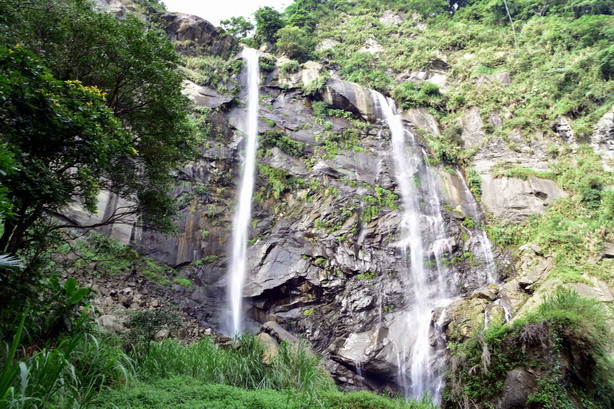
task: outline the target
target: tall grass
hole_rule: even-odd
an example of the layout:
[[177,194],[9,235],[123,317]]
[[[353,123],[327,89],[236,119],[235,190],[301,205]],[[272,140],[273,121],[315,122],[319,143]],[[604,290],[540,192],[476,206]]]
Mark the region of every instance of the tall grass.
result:
[[222,384],[251,389],[267,389],[286,390],[290,389],[300,392],[304,392],[317,389],[334,390],[334,382],[320,367],[320,359],[303,348],[290,346],[284,343],[280,346],[278,355],[268,364],[263,361],[264,347],[252,336],[243,336],[239,341],[236,348],[223,349],[217,346],[209,339],[204,339],[194,344],[185,346],[172,339],[152,344],[148,353],[139,361],[138,372],[141,379],[150,380],[160,378],[161,374],[168,376],[189,376],[205,383]]
[[0,380],[0,409],[71,408],[83,408],[106,386],[124,384],[135,377],[135,369],[131,359],[123,352],[119,344],[107,338],[100,338],[93,335],[80,333],[62,340],[53,347],[45,348],[29,356],[24,356],[15,363],[24,325],[22,320],[15,337],[4,358],[5,362]]
[[28,356],[21,350],[22,359],[15,359],[20,355],[19,346],[23,329],[23,321],[16,336],[5,355],[5,363],[0,374],[0,409],[43,409],[130,408],[134,409],[181,408],[270,408],[305,409],[309,408],[392,409],[432,408],[431,404],[388,399],[371,393],[346,394],[338,391],[331,377],[321,366],[320,358],[302,346],[294,346],[282,343],[276,356],[264,362],[265,349],[254,336],[248,335],[238,338],[234,344],[224,348],[215,345],[208,337],[190,345],[183,345],[174,339],[133,346],[127,354],[119,338],[85,333],[80,333],[62,340],[52,348],[46,348]]
[[[497,401],[504,389],[503,380],[513,368],[526,368],[535,377],[536,385],[533,389],[526,407],[563,408],[577,407],[572,401],[581,399],[583,408],[590,409],[614,407],[614,362],[611,351],[612,330],[611,326],[612,314],[610,307],[592,298],[583,297],[574,291],[561,287],[552,292],[534,312],[509,324],[494,325],[483,333],[477,333],[465,343],[454,346],[444,396],[444,407],[463,407],[462,402],[478,402],[477,408],[485,408]],[[489,352],[487,365],[482,361],[484,349]]]

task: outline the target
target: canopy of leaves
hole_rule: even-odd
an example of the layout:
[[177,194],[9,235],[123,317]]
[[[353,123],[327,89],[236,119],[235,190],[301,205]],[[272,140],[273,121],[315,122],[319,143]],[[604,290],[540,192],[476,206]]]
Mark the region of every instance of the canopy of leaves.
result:
[[270,7],[262,7],[256,11],[255,15],[256,23],[256,30],[255,39],[259,44],[263,44],[267,42],[274,44],[278,38],[277,31],[285,26],[285,22],[281,13]]
[[247,20],[243,17],[232,17],[229,19],[223,20],[220,22],[222,27],[230,34],[237,38],[246,38],[255,27],[254,24]]
[[172,178],[170,174],[184,161],[194,154],[193,130],[188,119],[188,99],[181,94],[181,77],[176,71],[178,56],[163,32],[149,28],[135,16],[127,16],[120,20],[109,14],[96,11],[92,2],[85,0],[32,0],[25,3],[17,0],[7,0],[0,5],[0,40],[7,44],[22,44],[42,58],[58,80],[77,80],[86,86],[95,86],[105,94],[106,103],[125,128],[130,130],[132,148],[138,153],[128,166],[115,167],[116,172],[108,174],[109,180],[120,183],[107,184],[113,191],[127,198],[133,199],[136,204],[131,212],[142,212],[146,221],[164,230],[170,230],[174,207],[170,195]]
[[305,30],[301,28],[293,26],[287,26],[278,31],[278,38],[276,45],[280,53],[284,54],[289,58],[298,60],[302,62],[307,61],[312,55],[315,45],[311,35]]
[[90,210],[95,209],[96,195],[110,177],[117,178],[126,167],[127,160],[136,153],[130,145],[129,134],[123,130],[120,122],[106,105],[102,93],[96,88],[83,86],[79,81],[61,81],[56,79],[37,57],[21,47],[10,48],[0,48],[0,138],[8,152],[3,155],[15,160],[18,165],[17,169],[0,175],[2,184],[6,189],[15,213],[6,220],[0,244],[2,252],[14,253],[20,247],[24,232],[46,211],[59,209],[72,201],[80,201]]

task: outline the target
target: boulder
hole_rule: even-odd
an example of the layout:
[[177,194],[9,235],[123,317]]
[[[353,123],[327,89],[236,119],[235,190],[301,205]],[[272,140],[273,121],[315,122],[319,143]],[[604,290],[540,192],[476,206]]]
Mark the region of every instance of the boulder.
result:
[[371,91],[357,84],[346,81],[331,78],[327,82],[323,92],[323,98],[325,102],[337,109],[349,111],[367,118],[371,118],[376,117],[376,107],[373,100]]
[[176,43],[176,47],[183,53],[190,55],[214,55],[226,58],[230,58],[237,45],[236,40],[222,29],[215,26],[202,18],[192,15],[177,13],[165,13],[160,18],[161,22],[165,29],[168,35],[170,40]]
[[579,294],[585,297],[589,297],[594,298],[602,302],[610,302],[614,301],[614,297],[608,286],[604,281],[598,280],[593,278],[591,279],[592,283],[590,285],[586,283],[573,283],[569,285]]
[[532,215],[543,213],[550,204],[557,199],[562,197],[566,197],[567,193],[560,189],[556,183],[550,180],[535,177],[531,176],[526,180],[505,177],[499,178],[493,178],[482,174],[482,203],[495,217],[510,221],[520,221]]
[[95,0],[95,5],[100,9],[113,14],[117,17],[120,18],[124,17],[127,13],[137,13],[139,10],[139,5],[131,0]]
[[527,400],[529,396],[533,391],[536,385],[536,382],[533,375],[524,368],[514,368],[507,373],[504,385],[505,390],[497,408],[500,409],[523,409],[527,407]]
[[274,338],[278,342],[286,342],[290,344],[295,346],[300,344],[300,340],[282,327],[277,323],[273,321],[268,321],[261,326],[261,331],[268,334]]
[[380,54],[385,51],[382,45],[378,43],[375,39],[371,38],[367,39],[363,47],[358,50],[358,52],[366,53],[374,55],[379,54]]
[[552,130],[559,135],[560,138],[567,144],[573,147],[577,144],[575,136],[573,129],[571,125],[571,120],[564,116],[559,116],[551,126]]
[[184,80],[183,85],[183,94],[187,96],[191,100],[194,105],[199,106],[212,108],[216,108],[230,102],[233,98],[221,95],[211,88],[199,85],[189,80]]
[[320,78],[323,67],[321,64],[314,61],[309,61],[304,63],[300,72],[302,84],[306,87],[310,85],[314,81]]
[[103,315],[96,319],[96,323],[104,329],[104,330],[120,334],[126,333],[128,330],[123,324],[120,318],[114,315]]
[[386,10],[380,18],[379,20],[381,24],[389,26],[397,26],[401,25],[404,21],[404,17],[398,14],[397,14],[391,10]]
[[485,137],[485,133],[483,129],[483,122],[480,116],[480,108],[476,107],[472,107],[465,111],[462,121],[462,126],[463,128],[461,136],[462,139],[466,148],[471,148],[480,144]]
[[614,160],[614,105],[598,122],[591,137],[591,144],[597,153],[601,154],[606,160]]
[[262,345],[264,349],[263,353],[262,360],[265,364],[271,364],[274,358],[278,355],[279,351],[279,345],[277,341],[272,336],[265,332],[261,332],[255,337]]
[[339,41],[329,38],[327,38],[317,45],[316,50],[317,51],[324,51],[329,50],[334,48],[338,45],[340,44]]
[[410,122],[418,129],[420,129],[429,134],[435,135],[439,135],[440,131],[438,123],[434,116],[427,111],[423,106],[419,108],[412,108],[407,111],[403,112],[402,117]]

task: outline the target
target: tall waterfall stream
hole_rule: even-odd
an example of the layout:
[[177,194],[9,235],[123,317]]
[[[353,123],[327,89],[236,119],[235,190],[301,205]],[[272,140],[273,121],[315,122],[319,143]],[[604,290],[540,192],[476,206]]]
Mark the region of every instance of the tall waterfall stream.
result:
[[232,250],[228,272],[228,296],[232,318],[230,329],[231,335],[238,335],[243,329],[243,313],[242,290],[248,270],[247,247],[250,222],[251,222],[252,201],[256,172],[256,159],[258,128],[259,91],[259,57],[257,51],[249,48],[245,48],[242,55],[247,64],[248,83],[247,133],[244,150],[245,154],[241,174],[241,179],[238,198],[232,226]]
[[[444,261],[446,255],[451,253],[451,240],[447,234],[441,210],[440,191],[435,172],[426,165],[425,154],[417,142],[415,134],[405,126],[392,100],[386,98],[380,93],[373,91],[373,99],[391,131],[391,149],[396,179],[402,202],[401,236],[397,243],[406,266],[410,308],[396,331],[395,341],[398,358],[398,382],[406,396],[420,399],[426,392],[439,404],[443,383],[443,367],[445,355],[432,339],[432,332],[440,333],[446,309],[440,312],[439,319],[431,325],[434,310],[445,308],[458,296],[454,274]],[[486,271],[482,279],[485,284],[494,282],[496,274],[490,244],[485,234],[480,230],[477,240],[482,250]],[[479,215],[477,204],[474,200],[475,209],[470,209]],[[467,187],[463,185],[465,192],[471,196]],[[426,262],[434,259],[434,263]]]

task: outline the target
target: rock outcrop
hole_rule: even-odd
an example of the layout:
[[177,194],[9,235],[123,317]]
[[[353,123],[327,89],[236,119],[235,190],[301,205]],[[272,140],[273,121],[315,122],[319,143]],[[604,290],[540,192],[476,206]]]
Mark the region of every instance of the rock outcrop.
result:
[[485,175],[482,179],[482,202],[486,209],[499,219],[510,221],[520,221],[525,219],[529,216],[545,212],[548,206],[556,200],[567,195],[555,182],[547,179],[543,179],[531,176],[526,180],[505,177],[497,178],[492,178]]
[[196,16],[178,13],[167,13],[159,17],[163,25],[168,34],[170,40],[174,42],[179,51],[188,55],[215,55],[227,58],[231,56],[236,50],[237,43],[233,37],[220,28],[216,27],[207,21],[201,18]]
[[377,113],[376,109],[370,90],[369,90],[354,83],[332,78],[327,81],[323,94],[324,101],[338,109],[349,111],[356,114],[361,115],[365,118],[374,119]]

